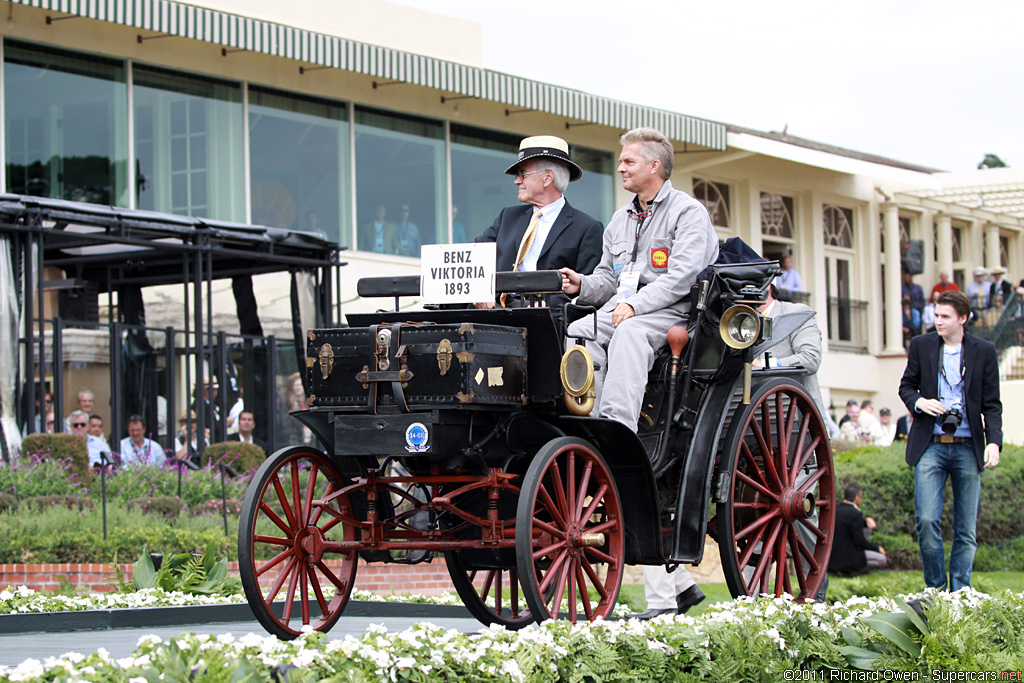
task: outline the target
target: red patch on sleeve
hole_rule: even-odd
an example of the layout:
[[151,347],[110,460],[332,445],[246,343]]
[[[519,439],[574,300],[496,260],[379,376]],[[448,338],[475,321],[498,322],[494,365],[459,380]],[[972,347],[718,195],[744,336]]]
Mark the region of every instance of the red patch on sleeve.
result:
[[654,268],[667,268],[669,257],[669,248],[651,248],[651,263]]

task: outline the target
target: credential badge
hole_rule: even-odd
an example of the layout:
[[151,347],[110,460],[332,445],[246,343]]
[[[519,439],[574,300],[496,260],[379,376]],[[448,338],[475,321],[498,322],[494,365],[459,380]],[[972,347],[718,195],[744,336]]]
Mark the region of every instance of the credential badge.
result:
[[427,451],[429,447],[429,433],[425,425],[417,422],[408,426],[405,433],[405,438],[407,443],[406,450],[412,453],[419,453]]

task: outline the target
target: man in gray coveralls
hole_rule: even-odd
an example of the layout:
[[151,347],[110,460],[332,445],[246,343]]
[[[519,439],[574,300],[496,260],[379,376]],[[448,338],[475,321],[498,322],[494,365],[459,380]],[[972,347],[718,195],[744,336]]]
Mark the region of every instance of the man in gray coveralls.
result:
[[[638,128],[625,133],[620,140],[623,147],[618,168],[625,190],[636,194],[630,203],[616,211],[604,233],[602,260],[592,275],[581,275],[568,268],[562,268],[563,291],[570,296],[579,293],[577,303],[597,306],[597,340],[585,343],[599,369],[595,377],[596,403],[593,414],[619,421],[636,433],[647,376],[660,349],[667,345],[666,332],[673,326],[688,321],[690,308],[689,291],[699,272],[718,258],[718,239],[706,209],[697,200],[672,187],[673,147],[661,132],[650,128]],[[593,331],[594,321],[590,315],[570,325],[569,336],[582,336]]]

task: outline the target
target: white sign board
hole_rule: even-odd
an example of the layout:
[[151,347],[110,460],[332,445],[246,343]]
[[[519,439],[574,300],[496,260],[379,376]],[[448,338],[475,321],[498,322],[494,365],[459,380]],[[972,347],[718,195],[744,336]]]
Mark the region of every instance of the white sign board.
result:
[[421,291],[422,303],[433,304],[453,304],[495,301],[496,243],[444,244],[423,245],[421,249]]

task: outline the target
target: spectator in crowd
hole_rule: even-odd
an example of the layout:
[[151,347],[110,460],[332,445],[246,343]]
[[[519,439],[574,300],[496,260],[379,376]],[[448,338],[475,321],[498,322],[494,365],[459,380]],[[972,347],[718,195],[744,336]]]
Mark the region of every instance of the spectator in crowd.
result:
[[909,298],[904,298],[902,302],[902,329],[905,348],[908,347],[910,340],[914,337],[920,334],[921,316],[912,306]]
[[200,410],[204,416],[204,428],[208,429],[212,431],[220,417],[218,401],[219,383],[217,376],[206,377],[202,384],[202,390],[200,394],[198,383],[195,388],[196,398],[191,409],[198,415]]
[[[200,464],[201,456],[198,443],[198,428],[196,411],[183,411],[179,418],[179,430],[174,445],[175,458],[182,460],[188,459],[196,465]],[[205,436],[204,445],[210,445],[210,427],[204,427]]]
[[848,421],[850,420],[855,408],[858,415],[859,415],[859,405],[858,401],[854,399],[849,399],[846,404],[845,413],[840,419],[838,424],[840,428]]
[[888,407],[882,407],[879,412],[879,421],[881,429],[881,436],[875,439],[874,445],[884,447],[891,445],[896,438],[897,434],[897,424],[892,420],[891,411]]
[[860,403],[861,412],[860,417],[860,424],[872,428],[879,423],[878,419],[875,415],[873,402],[868,398]]
[[46,433],[55,433],[55,417],[54,412],[52,408],[46,413],[45,430]]
[[421,236],[419,227],[414,223],[409,220],[410,214],[410,209],[407,203],[402,203],[399,209],[399,218],[395,225],[395,236],[399,249],[399,255],[410,256],[410,257],[419,258],[421,249]]
[[466,243],[467,239],[466,231],[464,226],[458,219],[459,210],[457,205],[453,204],[451,209],[452,213],[452,238],[453,244],[457,244]]
[[160,466],[164,464],[166,460],[165,453],[159,444],[146,437],[146,431],[143,418],[139,415],[131,415],[128,419],[128,436],[119,442],[121,465],[127,467],[142,464],[150,464]]
[[[1002,304],[1010,300],[1014,292],[1012,285],[1004,277],[1007,272],[1005,268],[1000,266],[992,269],[993,280],[990,286],[990,299],[989,308],[994,308],[1001,311]],[[1001,296],[1001,303],[997,306],[995,301],[997,296]]]
[[855,442],[865,445],[871,445],[881,432],[880,424],[874,416],[863,412],[861,407],[854,405],[848,411],[849,419],[840,426],[840,439]]
[[843,575],[853,575],[862,574],[874,569],[881,569],[887,567],[887,558],[884,548],[870,541],[868,537],[877,526],[873,518],[865,518],[860,509],[862,501],[862,490],[857,484],[850,484],[844,488],[844,500],[836,509],[835,532],[828,570]]
[[290,413],[301,410],[306,410],[305,394],[301,376],[299,372],[295,372],[287,377],[279,392],[279,402],[277,439],[279,444],[289,446],[300,445],[309,442],[310,437],[301,422],[291,416]]
[[926,300],[921,286],[913,281],[913,277],[910,273],[904,272],[903,277],[902,292],[901,296],[904,301],[909,300],[912,309],[917,312],[918,320],[920,320],[920,315],[926,305]]
[[945,271],[939,272],[939,282],[934,285],[931,293],[933,301],[937,295],[947,291],[954,291],[958,289],[957,285],[949,279],[949,273]]
[[909,434],[910,427],[913,421],[913,414],[908,414],[901,417],[897,420],[895,441],[901,441],[906,442]]
[[778,299],[785,301],[792,301],[792,292],[800,292],[804,291],[800,274],[792,266],[792,257],[788,254],[783,256],[780,262],[782,273],[775,278],[774,283],[779,291]]
[[109,454],[109,446],[104,440],[89,433],[88,429],[89,425],[89,415],[83,411],[79,410],[75,410],[70,414],[68,419],[70,424],[72,434],[76,436],[82,436],[86,438],[86,443],[88,451],[90,466],[95,467],[99,467],[102,463],[101,453]]
[[104,421],[103,417],[97,414],[93,414],[89,416],[89,424],[87,430],[89,434],[100,439],[109,447],[107,439],[104,433]]
[[925,308],[922,314],[921,320],[922,332],[929,332],[934,331],[935,307],[940,293],[933,290],[931,299]]
[[[52,426],[48,429],[44,429],[45,425],[44,418],[48,412],[52,412],[53,408],[53,399],[50,391],[47,389],[42,397],[42,406],[39,395],[36,396],[35,403],[34,433],[43,433],[41,432],[53,433],[54,430]],[[26,423],[22,429],[22,436],[28,435],[28,424]]]
[[[1002,411],[997,354],[993,344],[963,331],[971,309],[965,294],[954,291],[940,295],[936,313],[936,333],[922,336],[912,341],[905,371],[899,386],[900,398],[915,417],[911,427],[906,452],[906,462],[915,468],[915,495],[916,525],[926,586],[934,588],[956,590],[969,586],[977,543],[976,530],[980,499],[982,471],[999,465],[1002,440]],[[941,524],[943,512],[943,489],[950,478],[953,485],[953,540],[947,581]]]
[[238,419],[240,414],[244,409],[243,391],[241,385],[240,386],[232,376],[231,381],[232,387],[237,389],[237,393],[236,399],[229,410],[229,412],[225,422],[227,435],[238,433]]
[[966,294],[969,299],[971,308],[981,310],[987,307],[989,302],[990,284],[986,279],[988,272],[984,267],[976,267],[973,272],[974,280],[966,286]]
[[[76,402],[76,410],[84,412],[87,416],[91,414],[93,410],[95,401],[94,393],[88,389],[83,389],[78,392]],[[65,432],[71,432],[71,420],[70,415],[65,418]]]
[[363,224],[360,228],[358,236],[358,245],[360,250],[370,252],[392,254],[400,253],[400,245],[396,239],[394,222],[386,220],[387,209],[384,204],[377,204],[373,219]]
[[239,414],[238,427],[238,432],[228,436],[228,441],[236,441],[255,445],[266,451],[267,449],[265,442],[259,439],[254,437],[253,432],[255,428],[255,420],[253,411],[244,410]]

